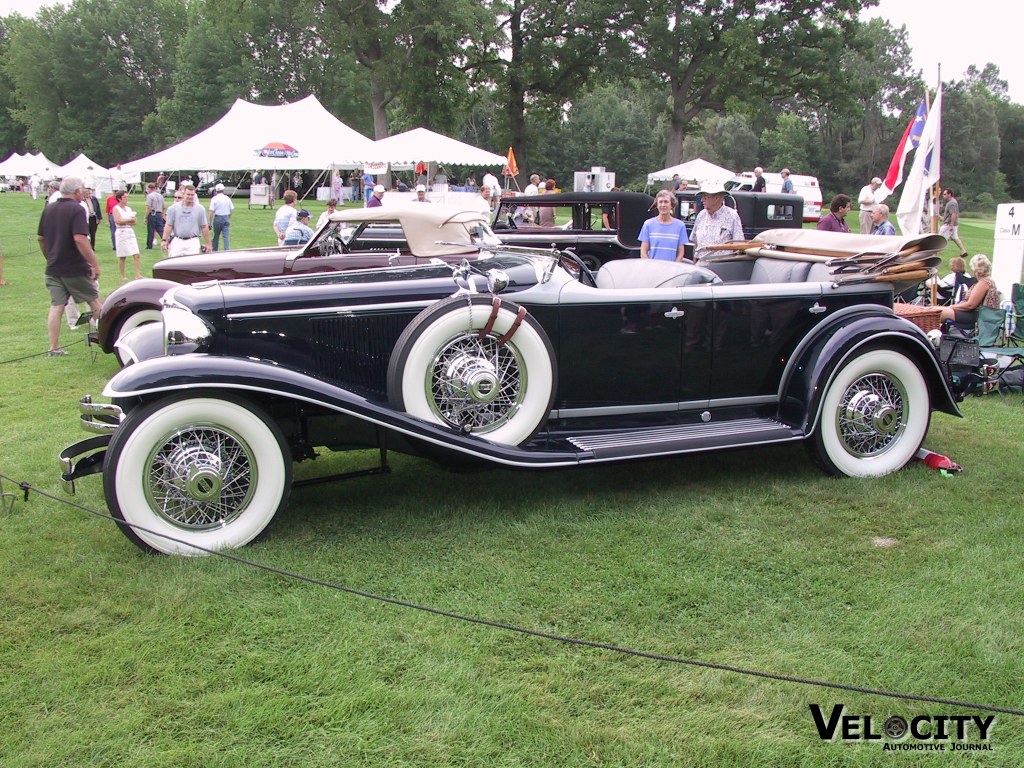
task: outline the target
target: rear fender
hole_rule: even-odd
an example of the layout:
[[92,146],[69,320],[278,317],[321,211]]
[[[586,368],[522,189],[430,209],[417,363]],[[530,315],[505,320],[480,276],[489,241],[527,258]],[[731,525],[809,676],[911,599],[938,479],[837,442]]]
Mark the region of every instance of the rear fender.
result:
[[935,353],[928,339],[916,326],[894,315],[878,313],[877,308],[868,314],[858,309],[836,315],[818,329],[795,354],[783,382],[780,400],[780,417],[789,424],[799,425],[807,435],[816,427],[822,398],[829,382],[844,362],[865,347],[881,345],[902,352],[917,364],[929,388],[932,409],[956,416],[962,416],[948,382],[942,371]]
[[108,296],[102,306],[98,327],[98,337],[100,345],[104,352],[113,353],[118,329],[125,317],[142,309],[159,311],[161,299],[168,289],[180,287],[179,283],[160,279],[144,278],[122,285]]

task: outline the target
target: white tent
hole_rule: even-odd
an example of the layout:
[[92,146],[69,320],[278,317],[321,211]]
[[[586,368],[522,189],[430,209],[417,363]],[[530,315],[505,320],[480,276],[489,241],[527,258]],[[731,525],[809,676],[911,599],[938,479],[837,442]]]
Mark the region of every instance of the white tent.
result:
[[186,140],[152,155],[122,164],[124,174],[177,170],[217,171],[242,170],[288,170],[323,169],[344,163],[336,162],[338,158],[353,158],[352,167],[373,148],[374,142],[346,125],[326,110],[313,95],[299,101],[277,106],[261,106],[238,99],[222,118],[205,130]]
[[376,141],[370,151],[359,157],[340,159],[362,161],[377,164],[389,163],[393,168],[410,168],[422,161],[456,165],[483,166],[503,166],[507,160],[504,156],[487,151],[420,127]]
[[47,158],[43,153],[39,152],[35,154],[13,154],[0,164],[0,174],[7,176],[30,176],[35,173],[39,173],[44,178],[51,178],[58,174],[58,166]]
[[108,170],[98,163],[94,162],[83,153],[80,154],[64,165],[53,170],[60,177],[74,176],[84,178],[90,176],[100,176],[108,174]]
[[648,186],[656,181],[671,180],[677,173],[682,180],[702,182],[709,181],[719,181],[724,182],[735,176],[734,172],[697,157],[687,162],[650,173],[647,178]]

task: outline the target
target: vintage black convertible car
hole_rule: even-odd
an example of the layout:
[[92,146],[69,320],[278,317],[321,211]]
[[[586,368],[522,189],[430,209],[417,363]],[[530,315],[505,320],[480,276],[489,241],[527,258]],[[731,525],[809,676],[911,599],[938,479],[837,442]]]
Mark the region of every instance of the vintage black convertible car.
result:
[[[872,477],[894,472],[912,460],[925,438],[933,409],[959,416],[949,378],[926,334],[892,312],[893,289],[918,280],[944,241],[784,231],[740,255],[727,256],[708,269],[685,263],[630,259],[608,262],[595,276],[571,254],[500,247],[478,261],[175,286],[162,298],[162,323],[138,328],[123,340],[141,361],[115,374],[103,392],[109,404],[82,399],[83,426],[99,434],[62,452],[65,482],[102,470],[106,501],[128,537],[145,550],[185,554],[244,545],[258,535],[287,503],[294,463],[312,456],[315,449],[380,449],[426,456],[439,461],[480,462],[520,468],[566,467],[789,442],[804,442],[821,468],[834,475]],[[820,250],[833,255],[844,246],[853,250],[847,259],[813,255]]]

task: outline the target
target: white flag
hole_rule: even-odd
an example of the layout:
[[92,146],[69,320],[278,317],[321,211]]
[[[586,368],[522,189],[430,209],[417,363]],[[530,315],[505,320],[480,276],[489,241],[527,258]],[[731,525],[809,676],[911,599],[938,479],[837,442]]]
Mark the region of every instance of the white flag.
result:
[[904,183],[904,188],[897,212],[897,220],[903,236],[916,235],[928,230],[927,221],[930,211],[925,209],[930,188],[940,180],[941,148],[941,122],[942,92],[940,83],[934,101],[928,114],[919,144],[916,150],[911,169]]

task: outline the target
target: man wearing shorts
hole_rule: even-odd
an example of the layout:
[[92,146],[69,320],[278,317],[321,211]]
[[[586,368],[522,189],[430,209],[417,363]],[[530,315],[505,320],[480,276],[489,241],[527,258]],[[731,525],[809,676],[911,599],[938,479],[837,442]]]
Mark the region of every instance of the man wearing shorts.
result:
[[966,249],[959,237],[958,227],[959,219],[959,204],[952,189],[946,187],[942,192],[942,197],[945,202],[942,224],[940,228],[940,234],[956,244],[960,249],[962,258],[966,258],[968,254]]
[[58,345],[61,319],[70,296],[76,303],[87,303],[98,318],[101,308],[98,291],[99,265],[89,239],[89,229],[85,211],[81,204],[84,194],[83,179],[66,176],[59,186],[60,197],[53,203],[46,206],[41,216],[37,233],[40,248],[46,259],[45,284],[50,294],[50,306],[47,319],[49,343],[48,356],[63,356],[69,354]]

